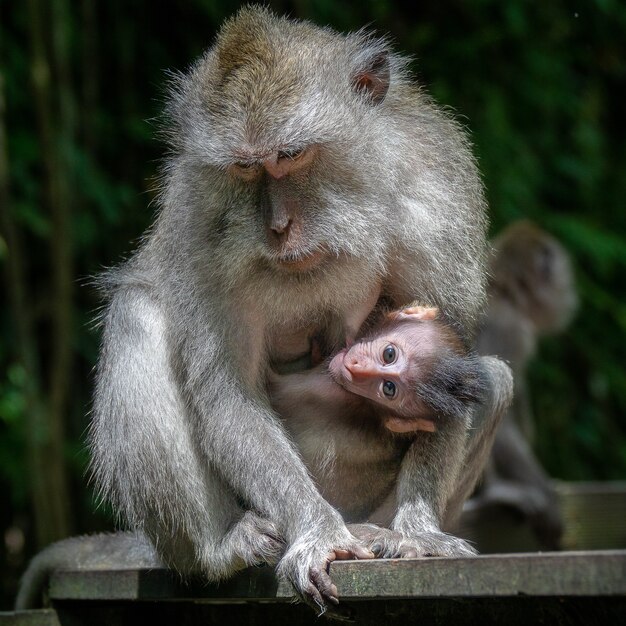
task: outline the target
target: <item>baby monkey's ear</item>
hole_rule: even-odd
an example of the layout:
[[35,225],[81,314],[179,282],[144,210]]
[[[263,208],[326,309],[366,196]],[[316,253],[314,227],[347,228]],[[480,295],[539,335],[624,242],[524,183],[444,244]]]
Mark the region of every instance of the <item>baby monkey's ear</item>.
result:
[[393,415],[383,416],[382,418],[385,428],[394,433],[410,433],[419,431],[434,432],[436,431],[436,424],[431,420],[422,418],[410,419],[398,417]]
[[427,321],[434,320],[439,316],[439,309],[435,307],[428,307],[419,305],[415,305],[390,313],[390,319],[397,320],[401,320],[410,318]]

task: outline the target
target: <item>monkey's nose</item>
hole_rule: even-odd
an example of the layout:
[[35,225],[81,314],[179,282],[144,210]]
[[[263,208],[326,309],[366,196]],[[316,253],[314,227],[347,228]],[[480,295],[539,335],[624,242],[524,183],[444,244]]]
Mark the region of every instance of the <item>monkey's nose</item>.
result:
[[278,223],[273,223],[271,226],[271,230],[277,235],[288,235],[289,231],[291,227],[292,221],[291,219],[287,219],[282,222]]
[[285,242],[289,239],[289,235],[292,223],[292,219],[288,219],[283,222],[277,223],[273,223],[270,227],[270,229],[277,242],[281,244]]
[[355,357],[349,357],[345,362],[345,367],[349,370],[353,377],[358,377],[365,378],[377,376],[378,374],[377,368],[371,365],[370,363],[362,361]]
[[279,160],[275,154],[263,161],[263,165],[268,174],[272,177],[276,179],[280,179],[287,175],[289,171],[289,164],[284,160]]

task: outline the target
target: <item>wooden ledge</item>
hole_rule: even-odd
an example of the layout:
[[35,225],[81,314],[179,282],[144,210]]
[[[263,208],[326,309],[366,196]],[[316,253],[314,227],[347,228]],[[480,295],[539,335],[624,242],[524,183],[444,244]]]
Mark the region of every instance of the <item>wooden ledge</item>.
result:
[[[336,562],[331,567],[331,574],[342,600],[511,597],[520,596],[543,597],[591,597],[626,596],[626,550],[610,551],[490,555],[459,559],[443,558]],[[138,569],[108,570],[60,570],[53,573],[50,583],[49,596],[51,601],[96,600],[101,602],[122,600],[183,601],[187,600],[224,603],[289,601],[292,597],[290,587],[277,581],[271,568],[252,568],[221,584],[184,583],[173,573],[165,569],[149,570]]]

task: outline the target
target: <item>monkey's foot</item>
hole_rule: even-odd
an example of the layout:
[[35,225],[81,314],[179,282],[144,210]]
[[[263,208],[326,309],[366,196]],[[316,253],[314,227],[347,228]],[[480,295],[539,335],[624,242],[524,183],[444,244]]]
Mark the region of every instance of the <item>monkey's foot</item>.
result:
[[286,545],[274,524],[251,511],[247,511],[234,528],[232,540],[236,542],[239,547],[234,549],[240,556],[246,565],[255,565],[264,563],[275,566],[280,560],[286,549]]
[[368,548],[379,558],[411,558],[437,556],[473,556],[478,552],[464,540],[442,532],[427,532],[413,533],[409,536],[397,531],[370,524],[355,524],[349,526],[349,530],[356,536],[363,541]]
[[374,554],[347,531],[342,523],[337,529],[317,528],[305,534],[294,542],[280,562],[277,569],[278,575],[288,580],[293,586],[298,595],[321,614],[339,602],[337,589],[329,576],[329,566],[334,560],[357,559],[374,559]]
[[404,536],[399,532],[372,524],[364,523],[366,524],[348,524],[348,529],[353,535],[359,539],[375,554],[377,558],[393,558],[396,554],[386,554],[387,548],[399,545],[404,540]]

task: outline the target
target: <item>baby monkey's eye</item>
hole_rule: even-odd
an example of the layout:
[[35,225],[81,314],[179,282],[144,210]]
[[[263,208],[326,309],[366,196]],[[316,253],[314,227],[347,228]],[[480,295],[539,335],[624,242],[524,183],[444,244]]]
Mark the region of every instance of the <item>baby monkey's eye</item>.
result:
[[387,398],[391,398],[395,397],[396,393],[396,386],[393,382],[389,381],[384,381],[383,386],[383,393]]
[[304,153],[304,149],[292,149],[290,150],[283,150],[278,152],[278,159],[283,159],[296,160],[300,158]]
[[383,354],[383,360],[385,364],[389,364],[393,363],[396,359],[396,350],[393,346],[389,345],[384,349]]

